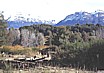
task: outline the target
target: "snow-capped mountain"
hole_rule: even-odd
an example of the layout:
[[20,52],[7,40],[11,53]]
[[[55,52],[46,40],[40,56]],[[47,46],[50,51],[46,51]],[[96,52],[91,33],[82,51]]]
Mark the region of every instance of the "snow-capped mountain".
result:
[[64,25],[69,25],[82,24],[99,24],[104,25],[104,11],[100,10],[98,10],[96,11],[91,13],[87,12],[76,12],[73,14],[69,14],[71,15],[66,16],[66,18],[62,20],[58,23],[56,24],[57,26]]
[[14,16],[10,16],[7,20],[7,22],[9,26],[9,29],[11,27],[18,28],[24,26],[29,26],[35,24],[47,24],[54,25],[55,24],[55,20],[45,21],[47,20],[42,20],[39,18],[37,18],[37,19],[30,16],[30,14],[26,15],[20,14],[18,14]]

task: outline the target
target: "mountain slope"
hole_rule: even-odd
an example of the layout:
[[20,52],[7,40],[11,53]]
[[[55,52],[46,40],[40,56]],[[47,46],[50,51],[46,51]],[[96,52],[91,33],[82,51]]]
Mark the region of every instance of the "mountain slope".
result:
[[49,21],[38,19],[40,18],[36,19],[29,16],[31,15],[24,16],[23,14],[18,14],[20,15],[17,15],[9,17],[9,20],[8,18],[7,22],[9,26],[8,25],[9,29],[11,27],[18,28],[24,26],[29,26],[35,24],[47,24],[54,25],[55,23],[55,21],[53,20]]
[[66,18],[60,21],[60,22],[56,24],[57,26],[64,25],[68,25],[81,24],[99,24],[104,25],[104,11],[100,10],[98,10],[96,11],[91,13],[85,12],[76,12],[73,14],[71,14],[65,17]]

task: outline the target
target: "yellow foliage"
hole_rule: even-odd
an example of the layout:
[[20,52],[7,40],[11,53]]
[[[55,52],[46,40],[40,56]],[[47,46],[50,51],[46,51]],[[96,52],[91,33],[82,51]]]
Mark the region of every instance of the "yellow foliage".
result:
[[47,48],[49,48],[49,46],[43,46],[45,45],[41,46],[37,46],[36,48],[41,50]]
[[58,28],[64,28],[65,30],[66,26],[58,26]]
[[14,45],[16,46],[1,46],[0,49],[7,52],[13,52],[17,54],[23,54],[27,56],[32,56],[36,55],[37,51],[33,51],[32,48],[33,47],[26,47],[18,45]]
[[25,47],[18,45],[14,45],[16,46],[3,46],[3,49],[8,49],[12,51],[17,50],[23,50],[24,48]]

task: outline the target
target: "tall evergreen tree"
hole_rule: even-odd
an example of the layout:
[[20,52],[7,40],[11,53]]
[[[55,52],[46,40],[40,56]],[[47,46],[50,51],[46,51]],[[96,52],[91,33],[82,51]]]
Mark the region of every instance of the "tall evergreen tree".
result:
[[0,46],[3,45],[7,44],[6,43],[6,35],[7,31],[6,33],[7,24],[4,18],[3,12],[1,12],[0,15]]

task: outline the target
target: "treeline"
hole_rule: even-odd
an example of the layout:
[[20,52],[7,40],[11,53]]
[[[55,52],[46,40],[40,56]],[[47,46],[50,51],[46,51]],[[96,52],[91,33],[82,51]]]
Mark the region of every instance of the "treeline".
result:
[[6,22],[2,13],[0,13],[0,47],[2,45],[6,45],[6,40],[7,36],[6,32],[7,34],[7,22]]

